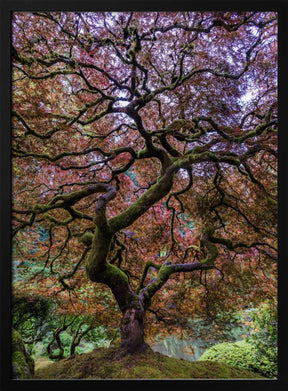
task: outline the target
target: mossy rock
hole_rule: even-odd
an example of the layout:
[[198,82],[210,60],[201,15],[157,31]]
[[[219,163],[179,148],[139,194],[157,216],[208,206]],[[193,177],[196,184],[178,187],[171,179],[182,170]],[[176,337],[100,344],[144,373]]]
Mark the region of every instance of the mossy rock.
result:
[[12,329],[12,367],[13,379],[28,379],[33,378],[34,374],[34,361],[28,354],[25,348],[25,346],[21,336],[15,329]]
[[123,357],[119,356],[117,348],[99,348],[91,352],[65,359],[45,367],[37,369],[34,378],[37,379],[143,379],[261,379],[265,379],[259,375],[249,371],[232,367],[224,363],[210,362],[193,362],[171,358],[150,350],[133,355],[129,354]]

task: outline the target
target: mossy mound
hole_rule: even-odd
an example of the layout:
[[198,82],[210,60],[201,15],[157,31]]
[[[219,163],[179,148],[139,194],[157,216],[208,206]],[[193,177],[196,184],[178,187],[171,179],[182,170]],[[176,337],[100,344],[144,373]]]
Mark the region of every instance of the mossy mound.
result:
[[91,352],[65,359],[50,365],[46,367],[37,369],[34,378],[37,379],[143,379],[261,379],[265,379],[259,375],[249,371],[232,367],[227,364],[209,361],[203,362],[191,362],[168,357],[156,352],[149,350],[143,353],[119,357],[119,351],[115,348],[99,348]]
[[14,379],[28,379],[33,377],[34,373],[34,360],[30,357],[26,351],[21,335],[17,331],[13,329],[12,332],[12,370]]

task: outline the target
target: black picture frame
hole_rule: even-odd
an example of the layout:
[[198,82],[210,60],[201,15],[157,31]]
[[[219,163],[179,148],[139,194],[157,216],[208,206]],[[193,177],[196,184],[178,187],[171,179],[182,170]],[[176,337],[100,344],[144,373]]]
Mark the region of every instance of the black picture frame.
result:
[[[286,256],[288,252],[287,221],[287,201],[288,197],[287,186],[287,165],[285,135],[285,117],[287,82],[287,69],[285,51],[287,51],[288,7],[285,0],[271,1],[213,1],[203,0],[153,1],[82,0],[21,0],[2,0],[1,5],[1,104],[0,109],[1,115],[0,170],[0,187],[1,207],[0,240],[1,245],[0,262],[1,271],[0,275],[1,303],[1,337],[0,369],[1,373],[0,390],[69,390],[112,390],[120,388],[124,390],[134,389],[140,386],[144,389],[171,388],[177,390],[250,390],[276,390],[283,391],[288,390],[288,374],[286,374],[286,352],[288,348],[287,339],[288,334],[287,321],[287,313],[288,307],[286,287],[286,277],[288,273]],[[11,283],[11,189],[12,185],[11,170],[11,158],[10,147],[11,143],[10,124],[11,91],[10,86],[10,50],[11,28],[11,15],[12,11],[55,10],[67,11],[79,10],[102,11],[110,10],[117,11],[139,11],[214,10],[245,10],[277,11],[279,19],[279,102],[280,106],[279,159],[279,253],[279,357],[279,375],[278,380],[104,380],[11,380]]]

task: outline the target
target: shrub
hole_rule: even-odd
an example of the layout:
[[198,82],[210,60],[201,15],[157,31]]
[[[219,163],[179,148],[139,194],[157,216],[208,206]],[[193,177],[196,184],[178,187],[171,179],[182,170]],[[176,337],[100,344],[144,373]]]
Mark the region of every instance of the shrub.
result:
[[244,340],[233,343],[221,343],[213,346],[206,350],[199,359],[199,361],[209,360],[214,361],[223,362],[230,365],[260,373],[264,376],[269,378],[273,378],[277,377],[277,356],[278,350],[277,345],[278,341],[277,324],[277,312],[273,306],[266,304],[257,309],[249,310],[249,317],[248,337]]
[[277,311],[275,307],[268,304],[266,304],[258,309],[253,310],[250,314],[252,325],[250,325],[248,331],[249,335],[246,341],[254,347],[258,371],[268,377],[277,377],[278,357],[278,338],[277,315]]
[[236,367],[253,371],[257,371],[255,367],[255,355],[256,353],[252,345],[247,342],[243,340],[233,343],[223,343],[217,344],[207,349],[199,359],[199,361],[212,361],[223,362],[229,365]]

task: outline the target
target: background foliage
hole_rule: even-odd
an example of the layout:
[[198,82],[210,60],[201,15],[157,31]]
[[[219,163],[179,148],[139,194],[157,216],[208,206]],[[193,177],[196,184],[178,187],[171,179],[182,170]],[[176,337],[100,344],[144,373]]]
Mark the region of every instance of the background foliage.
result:
[[204,361],[208,360],[224,362],[230,365],[254,371],[270,378],[277,378],[278,360],[277,350],[278,344],[277,321],[277,311],[269,305],[265,304],[261,308],[249,310],[246,316],[249,325],[247,329],[248,333],[244,339],[234,343],[221,343],[213,346],[206,350],[199,360]]

